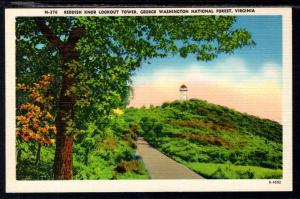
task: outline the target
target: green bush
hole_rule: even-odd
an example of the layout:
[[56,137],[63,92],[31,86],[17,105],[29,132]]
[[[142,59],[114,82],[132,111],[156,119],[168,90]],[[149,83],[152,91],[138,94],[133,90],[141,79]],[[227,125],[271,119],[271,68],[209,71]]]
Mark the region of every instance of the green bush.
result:
[[[91,124],[86,132],[74,137],[73,154],[73,179],[80,180],[95,179],[93,180],[102,179],[148,179],[149,176],[143,165],[141,160],[135,155],[134,145],[137,138],[135,126],[132,125],[125,130],[130,130],[128,140],[125,140],[120,133],[114,132],[113,128],[107,128],[105,133],[99,133],[93,124]],[[18,156],[16,168],[18,180],[52,180],[53,178],[52,170],[55,150],[54,146],[46,147],[41,147],[41,158],[38,166],[35,163],[36,146],[32,143],[29,142],[19,143],[17,145]],[[116,174],[116,168],[118,164],[125,161],[132,162],[138,162],[140,172],[135,172],[131,170],[122,174],[120,173]]]
[[185,163],[188,167],[203,176],[207,178],[228,179],[281,179],[282,177],[282,170],[265,168],[252,166],[238,166],[228,163],[223,164],[203,163]]
[[39,164],[36,164],[35,153],[36,153],[36,149],[32,143],[28,142],[24,142],[22,143],[18,143],[18,155],[16,169],[16,176],[17,180],[49,180],[53,179],[52,168],[53,168],[54,152],[55,150],[53,146],[44,147],[46,146],[41,147],[40,159]]

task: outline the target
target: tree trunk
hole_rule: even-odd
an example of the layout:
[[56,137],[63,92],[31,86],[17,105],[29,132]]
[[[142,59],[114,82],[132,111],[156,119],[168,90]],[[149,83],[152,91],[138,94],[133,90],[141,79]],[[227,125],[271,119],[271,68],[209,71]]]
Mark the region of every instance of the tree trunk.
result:
[[[75,27],[70,31],[68,41],[63,43],[49,28],[46,24],[43,18],[38,17],[34,19],[37,25],[42,33],[52,44],[58,48],[59,52],[60,59],[62,67],[62,79],[61,90],[59,95],[58,104],[58,109],[57,114],[55,119],[55,123],[57,131],[56,140],[56,146],[55,157],[54,161],[53,168],[54,179],[61,180],[72,180],[72,156],[73,136],[73,132],[66,132],[67,125],[67,121],[73,120],[73,111],[75,100],[71,95],[67,94],[73,84],[73,79],[69,76],[70,72],[74,72],[68,64],[74,61],[79,61],[79,55],[75,47],[78,40],[84,36],[85,32],[85,27]],[[73,74],[73,78],[75,76],[77,74]]]
[[71,95],[65,95],[72,85],[73,80],[66,75],[66,71],[68,71],[68,67],[66,64],[64,67],[65,70],[62,79],[62,86],[58,103],[58,110],[55,122],[56,127],[57,131],[56,140],[56,147],[54,163],[53,167],[54,179],[60,180],[64,179],[65,180],[72,180],[72,156],[73,136],[73,132],[66,132],[67,122],[68,120],[72,119],[73,114],[74,100]]
[[38,143],[38,146],[36,154],[36,158],[35,165],[37,166],[39,163],[40,159],[41,145],[42,144]]
[[57,135],[56,142],[56,148],[54,166],[54,179],[59,180],[71,180],[72,178],[72,151],[73,139],[73,135],[71,134],[65,136],[61,134]]
[[[56,147],[54,163],[53,167],[54,179],[59,180],[72,180],[72,156],[73,136],[73,132],[66,132],[67,125],[67,121],[72,120],[73,118],[73,110],[75,101],[72,95],[67,95],[67,92],[71,87],[73,83],[73,79],[68,77],[69,67],[67,64],[64,64],[63,71],[62,82],[62,86],[59,98],[58,105],[58,110],[55,122],[56,127],[57,131],[56,140]],[[65,62],[68,63],[69,59]]]

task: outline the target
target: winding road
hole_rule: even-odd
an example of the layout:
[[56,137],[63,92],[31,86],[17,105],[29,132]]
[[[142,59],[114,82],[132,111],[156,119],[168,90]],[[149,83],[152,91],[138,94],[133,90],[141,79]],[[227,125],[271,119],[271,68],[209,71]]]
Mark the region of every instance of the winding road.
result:
[[163,154],[161,152],[154,148],[149,145],[143,138],[139,138],[137,142],[137,155],[141,157],[142,158],[146,168],[152,180],[153,179],[204,179],[203,177],[192,171],[185,166],[177,162]]

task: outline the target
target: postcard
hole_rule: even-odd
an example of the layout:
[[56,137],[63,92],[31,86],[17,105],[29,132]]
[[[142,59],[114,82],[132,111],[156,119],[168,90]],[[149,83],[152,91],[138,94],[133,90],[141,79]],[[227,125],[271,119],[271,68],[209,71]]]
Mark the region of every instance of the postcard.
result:
[[94,8],[9,8],[5,9],[6,147],[6,192],[14,193],[31,192],[180,192],[235,191],[292,191],[292,33],[291,8],[285,7],[206,7],[166,7],[160,8],[114,7],[98,7]]

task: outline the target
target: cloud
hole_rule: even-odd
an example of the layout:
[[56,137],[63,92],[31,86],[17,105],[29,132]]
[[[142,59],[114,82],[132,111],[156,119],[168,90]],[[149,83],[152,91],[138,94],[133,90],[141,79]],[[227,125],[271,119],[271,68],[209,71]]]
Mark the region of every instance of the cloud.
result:
[[273,63],[266,63],[261,66],[259,71],[251,70],[244,61],[243,59],[237,58],[227,58],[223,62],[219,62],[212,67],[205,65],[197,63],[191,64],[178,69],[178,67],[166,66],[158,70],[153,73],[148,73],[138,76],[134,78],[134,82],[138,84],[144,83],[159,82],[174,82],[185,82],[189,81],[198,82],[208,82],[221,85],[226,84],[230,84],[238,86],[239,84],[243,84],[251,82],[259,82],[262,80],[272,80],[277,81],[279,84],[281,79],[280,65]]
[[189,89],[188,94],[189,98],[199,98],[207,100],[210,102],[219,104],[234,108],[239,111],[279,121],[281,120],[281,66],[275,63],[265,63],[255,69],[249,68],[247,63],[243,59],[237,58],[229,58],[221,62],[219,62],[212,66],[196,63],[191,64],[180,68],[176,67],[167,66],[158,70],[151,74],[150,73],[135,78],[134,83],[135,94],[134,98],[131,102],[132,106],[150,105],[151,104],[158,105],[165,101],[171,101],[179,98],[179,86],[183,83],[187,85]]

